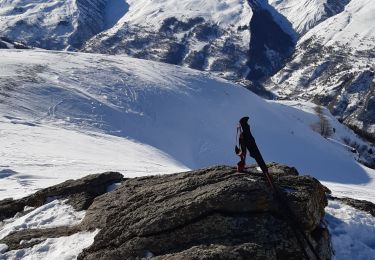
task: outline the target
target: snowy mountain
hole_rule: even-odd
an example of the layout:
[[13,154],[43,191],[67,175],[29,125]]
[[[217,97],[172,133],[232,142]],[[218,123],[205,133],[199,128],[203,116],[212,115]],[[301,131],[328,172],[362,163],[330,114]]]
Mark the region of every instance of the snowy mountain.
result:
[[78,50],[83,46],[84,51],[117,54],[128,54],[135,57],[182,65],[201,70],[207,70],[216,72],[227,78],[239,79],[246,78],[256,79],[275,72],[281,67],[285,58],[290,55],[295,42],[293,30],[275,22],[274,18],[287,24],[281,15],[273,11],[271,16],[270,7],[266,1],[231,0],[219,1],[186,0],[180,1],[170,0],[166,1],[98,0],[93,1],[81,0],[58,1],[54,0],[39,1],[9,0],[0,3],[0,27],[4,36],[16,41],[21,41],[31,46],[47,49],[60,50]]
[[4,36],[12,40],[25,42],[27,45],[41,48],[62,50],[63,49],[78,49],[83,43],[94,35],[105,29],[105,12],[106,0],[68,0],[64,1],[54,0],[6,0],[0,2],[0,20],[1,36]]
[[312,100],[329,108],[334,115],[348,125],[353,125],[370,133],[375,133],[375,100],[374,96],[375,82],[374,78],[375,64],[375,5],[373,1],[367,0],[353,0],[345,7],[344,11],[319,24],[304,35],[299,41],[294,54],[292,58],[283,69],[278,72],[267,84],[268,89],[276,93],[280,98]]
[[[373,186],[372,172],[356,162],[351,152],[345,147],[322,137],[311,129],[311,125],[319,119],[312,110],[313,105],[305,105],[298,110],[298,104],[283,105],[277,102],[267,102],[243,88],[205,73],[170,65],[120,56],[110,56],[87,54],[35,51],[23,51],[1,50],[0,98],[2,158],[0,183],[9,188],[0,191],[1,197],[23,195],[41,187],[54,184],[68,178],[77,177],[97,171],[116,170],[130,176],[146,175],[150,173],[165,173],[223,163],[234,164],[238,159],[233,153],[236,124],[242,116],[249,115],[254,134],[266,160],[296,166],[301,173],[315,176],[335,190],[335,183],[347,187],[358,187],[356,194],[358,198],[367,198],[368,188]],[[344,136],[357,140],[353,133],[331,118],[333,124],[337,129],[333,139],[340,141]]]
[[112,28],[94,37],[84,45],[84,51],[115,54],[124,53],[135,57],[160,61],[218,73],[223,77],[236,80],[244,79],[259,80],[274,73],[284,65],[284,61],[291,55],[298,38],[319,23],[336,14],[342,12],[348,0],[333,1],[329,0],[279,1],[253,0],[236,0],[214,1],[188,0],[179,1],[169,0],[155,3],[154,1],[127,1],[130,7],[128,11],[120,21]]
[[[183,65],[191,68],[216,72],[227,78],[237,79],[246,78],[256,78],[269,74],[279,68],[283,61],[290,53],[293,48],[294,42],[290,35],[284,32],[265,9],[265,1],[230,0],[220,1],[185,0],[181,1],[169,0],[167,1],[126,1],[129,5],[129,10],[119,22],[112,28],[96,36],[85,44],[84,51],[117,54],[125,53],[134,57],[160,61],[173,64]],[[264,32],[268,30],[273,31],[272,35]]]
[[[125,54],[139,58],[164,62],[212,72],[221,77],[242,82],[247,87],[257,93],[268,97],[274,96],[266,90],[274,92],[280,98],[296,99],[300,98],[318,103],[328,107],[333,114],[347,124],[354,126],[369,133],[374,133],[373,84],[374,50],[374,0],[251,0],[232,0],[214,1],[190,0],[174,1],[125,0],[65,1],[48,0],[42,1],[8,0],[0,2],[0,26],[3,35],[14,41],[21,41],[30,46],[58,50],[82,50],[86,52],[114,54]],[[265,85],[264,80],[276,73]]]
[[[358,163],[353,154],[339,142],[344,136],[360,142],[359,138],[325,111],[332,125],[336,130],[332,138],[326,139],[313,131],[311,125],[317,122],[318,118],[314,111],[315,104],[299,102],[266,101],[240,86],[213,76],[207,73],[156,62],[136,59],[121,55],[116,56],[32,50],[0,50],[0,141],[1,145],[0,182],[0,199],[11,197],[18,198],[67,179],[77,178],[95,172],[114,170],[123,173],[125,177],[141,176],[176,172],[216,164],[234,164],[239,160],[233,153],[236,126],[240,116],[249,115],[253,133],[266,161],[275,161],[294,166],[302,173],[316,177],[332,190],[334,196],[347,196],[375,201],[375,172]],[[374,229],[374,217],[332,200],[327,209],[326,219],[329,225],[338,259],[351,259],[355,256],[365,259],[373,253],[371,234]],[[36,209],[28,209],[25,216],[16,216],[3,222],[0,228],[0,236],[5,236],[13,231],[28,228],[43,228],[79,224],[86,212],[77,212],[60,200],[53,201]],[[57,259],[62,256],[74,258],[86,247],[90,245],[98,231],[93,231],[57,238],[50,238],[30,248],[14,250],[0,255],[0,259]],[[0,252],[6,252],[7,246],[0,243]],[[252,159],[248,158],[247,163],[253,163]]]
[[304,0],[300,1],[292,0],[269,0],[269,4],[277,10],[281,14],[286,17],[288,21],[292,24],[292,28],[300,35],[304,34],[314,27],[328,18],[342,12],[347,4],[351,1],[349,0]]

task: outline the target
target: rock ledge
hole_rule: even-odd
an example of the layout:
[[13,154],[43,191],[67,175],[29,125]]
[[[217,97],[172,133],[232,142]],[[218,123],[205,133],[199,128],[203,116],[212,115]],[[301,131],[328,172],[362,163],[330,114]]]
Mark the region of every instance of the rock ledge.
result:
[[[26,241],[22,247],[28,247],[48,237],[66,236],[80,231],[100,229],[92,245],[84,250],[77,258],[81,260],[134,259],[150,258],[155,259],[306,259],[293,231],[293,226],[284,215],[286,205],[281,205],[276,196],[265,183],[262,173],[258,172],[255,166],[247,168],[245,173],[237,173],[235,168],[226,166],[216,166],[200,170],[161,176],[150,176],[124,180],[121,186],[111,192],[105,193],[102,188],[104,183],[122,180],[122,176],[117,173],[108,173],[101,175],[92,175],[76,181],[71,181],[46,189],[26,198],[14,202],[24,206],[26,201],[33,201],[35,206],[45,203],[47,196],[65,196],[76,209],[84,209],[88,207],[85,218],[79,226],[43,229],[25,230],[10,234],[0,242],[8,245],[10,250],[20,247],[20,240]],[[322,259],[331,259],[330,235],[323,222],[324,208],[328,203],[325,194],[326,188],[317,180],[308,176],[299,176],[295,168],[270,163],[270,171],[285,200],[292,211],[296,221]],[[10,215],[4,211],[10,202],[0,201],[3,216]],[[305,242],[304,247],[311,259],[315,259]]]

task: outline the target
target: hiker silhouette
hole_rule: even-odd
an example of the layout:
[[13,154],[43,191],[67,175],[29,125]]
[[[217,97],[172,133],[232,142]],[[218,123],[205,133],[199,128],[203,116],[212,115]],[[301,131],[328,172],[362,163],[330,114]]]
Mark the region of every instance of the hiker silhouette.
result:
[[240,162],[238,162],[237,167],[238,172],[242,172],[244,170],[246,163],[246,157],[247,149],[249,152],[251,157],[253,157],[261,169],[263,173],[268,174],[268,169],[259,150],[254,138],[250,130],[250,126],[248,123],[249,117],[244,117],[240,119],[238,128],[237,129],[237,133],[240,132],[239,139],[238,141],[240,146],[240,151],[237,153],[240,157]]

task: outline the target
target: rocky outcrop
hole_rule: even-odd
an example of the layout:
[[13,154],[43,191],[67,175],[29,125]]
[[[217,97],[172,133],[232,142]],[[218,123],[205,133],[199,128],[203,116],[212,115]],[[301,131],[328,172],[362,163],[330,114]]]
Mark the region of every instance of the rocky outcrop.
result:
[[21,43],[12,41],[9,39],[5,37],[0,37],[0,49],[30,49],[27,46]]
[[44,241],[48,238],[55,238],[67,236],[77,233],[81,231],[81,226],[73,226],[69,227],[63,226],[59,227],[40,229],[28,229],[15,232],[10,234],[0,241],[0,244],[7,244],[7,250],[14,250],[31,247]]
[[345,197],[340,198],[332,196],[329,196],[329,199],[335,200],[339,201],[356,209],[367,212],[368,213],[375,217],[375,204],[371,202],[365,200],[361,200]]
[[[313,259],[312,251],[298,233],[302,231],[322,259],[330,259],[331,254],[329,233],[323,222],[324,208],[327,204],[325,193],[326,188],[315,179],[307,176],[299,176],[295,168],[269,163],[269,168],[280,193],[274,193],[266,183],[262,173],[258,172],[255,166],[247,168],[245,173],[238,173],[234,167],[219,166],[188,172],[168,175],[143,177],[125,180],[116,190],[96,197],[87,210],[83,222],[75,227],[63,227],[34,230],[24,230],[9,235],[0,242],[8,245],[9,249],[20,248],[20,241],[23,240],[22,247],[31,246],[47,237],[56,237],[86,230],[100,229],[93,244],[79,255],[77,259],[139,259],[143,258],[162,259],[305,259],[304,250]],[[287,214],[285,208],[291,208],[292,215]],[[70,190],[74,190],[69,183],[64,185]],[[92,187],[87,188],[91,190],[97,190]]]
[[83,210],[88,208],[91,204],[94,198],[107,192],[108,185],[123,181],[123,176],[119,173],[111,172],[100,174],[93,174],[77,180],[69,180],[62,183],[39,191],[29,196],[17,200],[7,199],[0,201],[0,221],[12,217],[18,212],[22,212],[26,206],[31,207],[38,207],[54,199],[61,199],[65,198],[68,199],[67,203],[73,206],[77,210]]
[[[93,244],[80,255],[78,259],[138,259],[149,256],[154,256],[158,259],[274,259],[278,258],[293,259],[304,259],[303,253],[290,226],[281,212],[286,205],[279,205],[263,179],[262,174],[249,167],[246,173],[237,173],[235,168],[221,166],[191,172],[162,176],[157,176],[129,179],[115,191],[98,197],[88,210],[82,224],[87,229],[101,228]],[[275,164],[271,169],[276,182],[280,185],[297,219],[323,259],[330,258],[329,239],[328,231],[320,225],[326,204],[324,188],[316,179],[304,176],[287,175],[286,171],[297,173],[291,168],[279,168]]]

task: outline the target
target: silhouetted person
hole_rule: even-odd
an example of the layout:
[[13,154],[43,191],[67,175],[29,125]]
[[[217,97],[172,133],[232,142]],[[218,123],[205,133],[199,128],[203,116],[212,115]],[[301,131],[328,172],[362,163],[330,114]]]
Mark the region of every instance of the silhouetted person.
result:
[[240,172],[244,170],[247,150],[249,150],[250,156],[253,157],[261,169],[263,173],[268,174],[268,169],[266,165],[258,148],[254,138],[251,133],[249,124],[248,123],[249,117],[242,117],[239,122],[242,130],[242,131],[239,138],[240,147],[242,152],[240,156],[241,160],[238,164],[238,171]]

